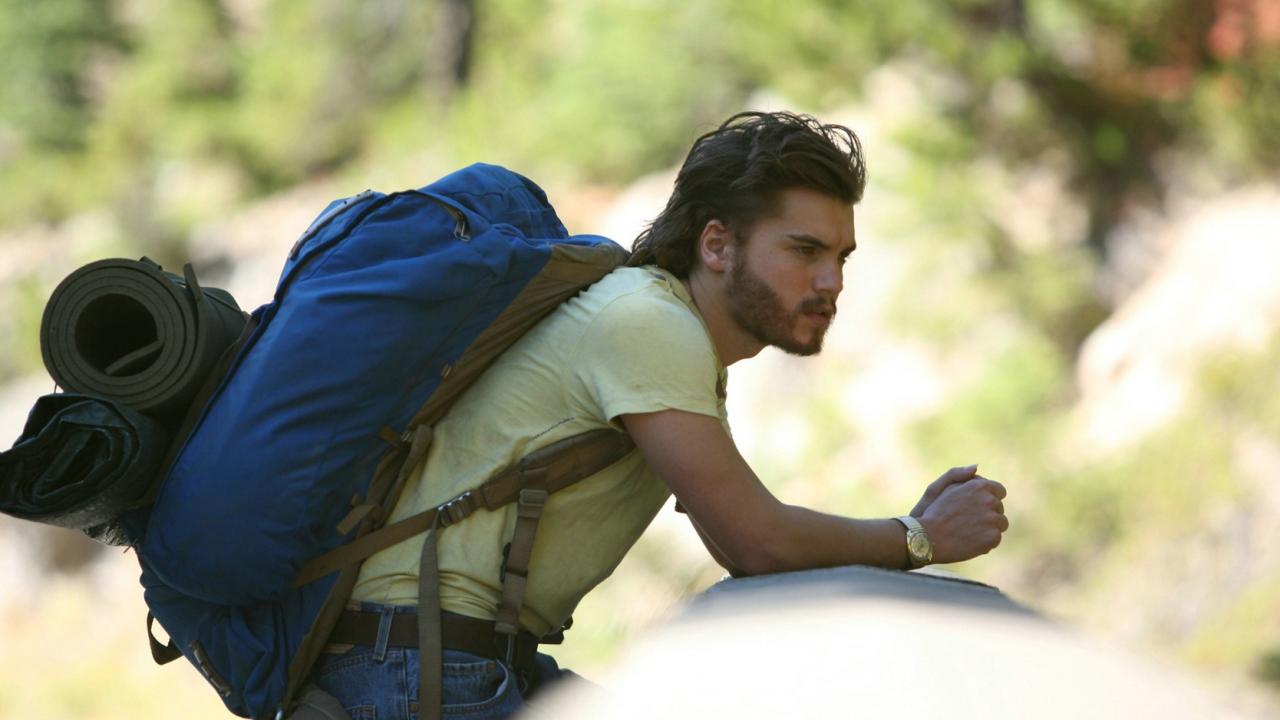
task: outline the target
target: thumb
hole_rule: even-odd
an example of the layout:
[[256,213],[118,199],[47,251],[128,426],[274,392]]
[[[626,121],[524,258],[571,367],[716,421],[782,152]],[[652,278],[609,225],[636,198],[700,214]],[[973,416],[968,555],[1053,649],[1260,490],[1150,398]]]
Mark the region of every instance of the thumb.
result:
[[943,474],[938,480],[937,484],[941,487],[964,482],[974,478],[977,474],[977,464],[967,466],[952,468]]

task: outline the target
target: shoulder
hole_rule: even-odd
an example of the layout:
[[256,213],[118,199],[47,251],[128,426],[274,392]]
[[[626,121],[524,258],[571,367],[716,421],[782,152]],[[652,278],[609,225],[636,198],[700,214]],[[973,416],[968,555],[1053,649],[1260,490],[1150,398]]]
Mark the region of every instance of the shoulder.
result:
[[578,345],[570,351],[571,372],[607,422],[613,423],[621,415],[674,409],[722,418],[719,387],[724,373],[707,330],[680,281],[658,269],[642,267],[616,270],[575,300],[585,319]]
[[655,268],[643,267],[626,267],[615,270],[585,292],[575,301],[590,317],[587,331],[592,334],[626,332],[649,338],[669,337],[697,345],[709,341],[701,321],[692,309],[681,298],[672,284],[679,281]]

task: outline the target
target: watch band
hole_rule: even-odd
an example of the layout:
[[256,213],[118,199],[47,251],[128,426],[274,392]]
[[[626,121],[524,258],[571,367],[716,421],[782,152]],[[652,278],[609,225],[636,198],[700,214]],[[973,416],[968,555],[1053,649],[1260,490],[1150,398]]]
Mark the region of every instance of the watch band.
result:
[[894,518],[906,527],[906,541],[908,561],[913,569],[926,566],[932,561],[933,551],[931,539],[926,531],[916,518],[909,515]]
[[908,531],[926,532],[923,527],[915,517],[909,515],[906,515],[895,518],[905,526]]

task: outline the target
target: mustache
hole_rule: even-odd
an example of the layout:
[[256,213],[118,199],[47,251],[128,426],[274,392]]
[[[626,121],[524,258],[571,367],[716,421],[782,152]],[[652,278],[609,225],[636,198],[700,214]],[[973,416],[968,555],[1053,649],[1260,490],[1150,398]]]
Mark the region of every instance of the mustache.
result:
[[818,297],[812,297],[802,301],[799,307],[800,313],[814,313],[823,314],[833,319],[837,313],[837,309],[834,302],[830,302]]

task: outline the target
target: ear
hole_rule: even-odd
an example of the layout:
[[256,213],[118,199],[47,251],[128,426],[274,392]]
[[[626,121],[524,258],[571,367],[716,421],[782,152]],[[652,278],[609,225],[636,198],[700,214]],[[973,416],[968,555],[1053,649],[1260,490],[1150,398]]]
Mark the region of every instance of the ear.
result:
[[720,220],[712,219],[706,223],[699,237],[697,249],[700,263],[712,271],[718,273],[724,272],[727,268],[733,252],[734,242],[732,233]]

